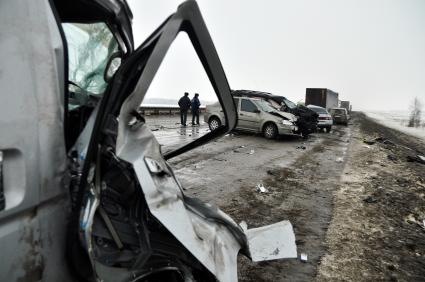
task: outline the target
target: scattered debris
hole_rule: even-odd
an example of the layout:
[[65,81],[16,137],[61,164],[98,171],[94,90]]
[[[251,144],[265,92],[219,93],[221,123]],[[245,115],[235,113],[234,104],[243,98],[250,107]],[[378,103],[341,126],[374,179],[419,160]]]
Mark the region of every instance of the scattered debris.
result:
[[268,188],[267,190],[262,183],[258,184],[257,183],[256,190],[257,192],[262,193],[266,193],[268,192]]
[[151,131],[159,131],[159,128],[153,128],[155,129],[151,129]]
[[371,149],[371,147],[367,145],[363,145],[364,148]]
[[269,175],[276,176],[277,174],[277,172],[272,170],[267,170],[267,174]]
[[410,162],[417,162],[423,164],[425,164],[425,157],[420,155],[413,156],[409,155],[407,157],[407,161]]
[[303,145],[300,145],[296,147],[296,149],[300,149],[304,150],[307,148]]
[[336,162],[343,162],[343,158],[342,157],[338,157],[336,160]]
[[364,139],[363,142],[368,145],[373,145],[377,142],[374,140],[368,140]]
[[394,155],[389,154],[388,156],[387,154],[387,158],[390,160],[395,162],[396,160],[397,162],[397,157]]
[[241,145],[241,146],[238,147],[240,148],[245,148],[245,145]]
[[307,262],[308,258],[308,255],[305,253],[301,253],[300,256],[300,260],[303,262]]
[[375,198],[371,196],[366,197],[368,198],[363,199],[364,202],[369,203],[376,203],[378,200]]
[[251,155],[253,155],[255,152],[252,148],[249,153]]

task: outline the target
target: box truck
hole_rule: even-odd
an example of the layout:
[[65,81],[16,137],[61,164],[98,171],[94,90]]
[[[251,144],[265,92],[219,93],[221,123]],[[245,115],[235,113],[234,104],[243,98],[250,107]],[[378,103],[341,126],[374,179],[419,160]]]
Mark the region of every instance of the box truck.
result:
[[311,105],[319,106],[327,109],[334,108],[338,107],[338,93],[326,88],[307,88],[306,91],[305,104],[306,106]]

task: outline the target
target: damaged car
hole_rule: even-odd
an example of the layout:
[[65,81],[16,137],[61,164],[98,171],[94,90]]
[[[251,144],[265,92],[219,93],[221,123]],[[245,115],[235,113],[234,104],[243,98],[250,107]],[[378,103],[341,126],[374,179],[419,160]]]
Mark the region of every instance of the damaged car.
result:
[[318,114],[306,107],[302,105],[298,105],[283,96],[275,95],[274,94],[265,92],[248,90],[233,90],[231,94],[235,97],[255,97],[264,99],[269,102],[276,109],[282,112],[286,112],[295,115],[297,119],[296,124],[298,128],[297,134],[301,134],[304,138],[308,138],[308,135],[316,131],[317,129],[318,118]]
[[[238,122],[235,130],[258,133],[262,133],[266,139],[273,139],[280,135],[296,134],[298,132],[298,128],[296,125],[297,120],[295,116],[289,113],[281,112],[272,107],[267,101],[258,98],[240,97],[233,97],[237,109],[238,117]],[[207,105],[205,111],[204,120],[209,126],[210,130],[214,131],[221,126],[225,121],[224,115],[221,106],[217,103],[211,105]]]
[[[4,24],[0,28],[0,84],[2,88],[0,156],[0,236],[3,257],[0,269],[0,281],[237,281],[237,257],[239,252],[255,261],[297,257],[295,238],[290,221],[283,221],[267,226],[249,229],[244,222],[238,224],[218,208],[187,196],[169,164],[168,160],[230,132],[237,124],[237,113],[228,82],[212,40],[195,1],[184,2],[138,47],[134,49],[131,11],[125,0],[56,0],[24,1],[4,0],[1,4],[0,15]],[[175,150],[164,153],[145,121],[145,117],[137,111],[167,51],[180,31],[188,35],[215,91],[223,112],[224,122],[209,133]]]

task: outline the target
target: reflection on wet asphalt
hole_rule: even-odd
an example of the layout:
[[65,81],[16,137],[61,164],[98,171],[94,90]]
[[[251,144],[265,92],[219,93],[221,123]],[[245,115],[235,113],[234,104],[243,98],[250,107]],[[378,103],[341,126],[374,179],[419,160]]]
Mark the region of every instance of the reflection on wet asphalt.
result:
[[188,124],[185,128],[181,126],[179,120],[179,116],[150,116],[146,117],[146,122],[149,126],[158,141],[163,147],[163,152],[175,149],[182,146],[187,144],[194,140],[199,138],[210,132],[208,124],[203,122],[203,116],[200,117],[200,126],[192,126],[190,123],[191,117],[192,116],[188,115]]

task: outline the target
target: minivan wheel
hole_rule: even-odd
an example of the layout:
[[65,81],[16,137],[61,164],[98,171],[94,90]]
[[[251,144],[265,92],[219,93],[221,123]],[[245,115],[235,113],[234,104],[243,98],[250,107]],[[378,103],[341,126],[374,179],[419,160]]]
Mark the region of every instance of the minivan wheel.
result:
[[221,121],[216,117],[211,117],[209,120],[209,127],[211,131],[213,131],[217,129],[217,128],[221,126]]
[[272,139],[276,138],[278,131],[277,127],[276,125],[272,123],[269,123],[264,126],[263,131],[264,137],[268,139]]

